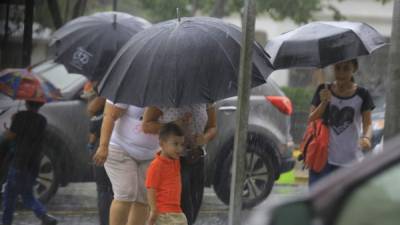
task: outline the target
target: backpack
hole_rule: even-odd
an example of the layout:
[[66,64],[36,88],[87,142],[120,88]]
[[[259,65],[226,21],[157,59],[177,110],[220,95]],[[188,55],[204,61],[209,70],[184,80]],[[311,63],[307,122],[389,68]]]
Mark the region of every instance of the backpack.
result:
[[304,166],[316,172],[320,172],[325,166],[327,162],[328,158],[329,131],[329,127],[326,124],[323,119],[318,119],[313,121],[308,124],[303,138],[300,147],[301,153],[300,160],[304,160]]

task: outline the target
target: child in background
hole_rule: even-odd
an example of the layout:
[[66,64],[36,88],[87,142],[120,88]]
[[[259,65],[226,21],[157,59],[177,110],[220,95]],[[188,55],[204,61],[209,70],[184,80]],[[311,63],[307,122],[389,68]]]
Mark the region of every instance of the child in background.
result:
[[30,208],[42,222],[42,225],[57,225],[57,219],[49,215],[43,204],[37,200],[33,193],[34,186],[39,172],[41,159],[44,152],[42,144],[46,134],[47,121],[45,117],[39,113],[39,109],[43,106],[44,103],[25,100],[26,110],[20,111],[13,115],[10,129],[6,129],[5,138],[10,142],[15,142],[15,149],[13,157],[7,176],[7,182],[3,197],[3,206],[2,225],[11,225],[13,221],[16,204],[19,195],[21,196],[25,207]]
[[187,221],[185,216],[182,211],[180,204],[181,200],[181,186],[180,163],[180,156],[184,148],[184,133],[178,125],[172,122],[163,125],[160,131],[159,136],[161,151],[157,153],[155,158],[150,165],[147,172],[146,180],[147,196],[150,207],[150,215],[148,221],[148,225],[186,225]]

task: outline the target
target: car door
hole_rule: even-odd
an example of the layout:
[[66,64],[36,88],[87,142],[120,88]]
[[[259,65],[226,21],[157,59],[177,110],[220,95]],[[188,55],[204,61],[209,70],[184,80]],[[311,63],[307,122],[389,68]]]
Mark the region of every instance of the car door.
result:
[[393,225],[400,224],[400,162],[386,169],[380,173],[372,177],[368,180],[354,188],[352,192],[345,197],[337,213],[337,215],[333,220],[331,224],[334,225],[366,225],[370,224]]

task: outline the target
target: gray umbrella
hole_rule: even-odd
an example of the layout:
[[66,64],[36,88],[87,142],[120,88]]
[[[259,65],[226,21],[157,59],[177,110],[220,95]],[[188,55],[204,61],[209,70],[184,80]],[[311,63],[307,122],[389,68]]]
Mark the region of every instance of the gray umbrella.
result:
[[353,22],[325,22],[313,22],[300,27],[292,31],[283,34],[269,41],[266,46],[266,50],[271,56],[271,61],[275,69],[281,69],[295,67],[316,67],[321,68],[339,62],[355,58],[362,55],[370,54],[377,49],[385,45],[385,38],[381,35],[373,28],[365,23]]
[[[135,35],[121,50],[114,60],[100,87],[100,94],[116,102],[121,102],[141,106],[179,106],[197,103],[215,102],[220,99],[236,95],[239,66],[241,32],[239,28],[233,25],[226,23],[219,19],[204,17],[193,17],[191,18],[184,18],[180,21],[172,20],[160,23]],[[254,42],[252,85],[256,86],[265,83],[265,80],[272,71],[265,51],[260,45]]]
[[53,38],[50,44],[50,52],[55,55],[55,61],[65,65],[66,68],[69,72],[82,74],[91,80],[100,80],[104,75],[116,54],[125,43],[134,35],[138,32],[152,25],[145,20],[139,17],[135,17],[125,13],[113,12],[103,12],[87,16],[80,17],[71,21],[59,29],[53,34]]

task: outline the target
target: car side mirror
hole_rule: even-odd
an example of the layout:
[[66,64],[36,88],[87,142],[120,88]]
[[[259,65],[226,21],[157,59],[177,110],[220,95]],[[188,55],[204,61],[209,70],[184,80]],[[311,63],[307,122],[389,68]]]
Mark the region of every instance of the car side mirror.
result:
[[308,201],[301,200],[303,201],[290,202],[279,206],[275,208],[272,212],[270,220],[268,225],[294,225],[292,224],[301,225],[312,225],[314,218],[314,214],[311,203]]

